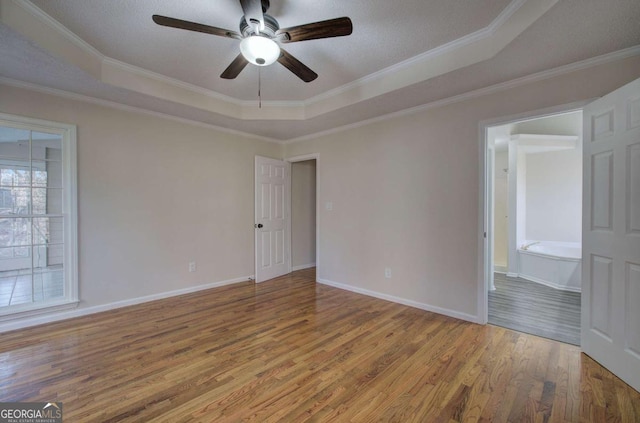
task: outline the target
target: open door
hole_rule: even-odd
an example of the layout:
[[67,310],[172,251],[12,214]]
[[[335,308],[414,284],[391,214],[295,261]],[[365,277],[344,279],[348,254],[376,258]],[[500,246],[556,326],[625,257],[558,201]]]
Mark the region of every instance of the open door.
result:
[[584,138],[583,253],[582,326],[581,341],[583,351],[619,377],[635,389],[640,391],[640,78],[588,105],[584,110]]
[[265,157],[256,156],[255,161],[255,260],[256,282],[262,282],[286,274],[290,272],[290,218],[289,214],[290,176],[290,163]]

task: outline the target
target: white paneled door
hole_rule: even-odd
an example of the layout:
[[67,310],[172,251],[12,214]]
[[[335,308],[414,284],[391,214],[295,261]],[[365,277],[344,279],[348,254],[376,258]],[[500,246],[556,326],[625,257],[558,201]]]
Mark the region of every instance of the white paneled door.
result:
[[290,163],[269,158],[256,156],[255,163],[255,216],[256,282],[261,282],[290,272],[290,218],[289,214],[290,176]]
[[584,110],[584,181],[582,325],[582,350],[606,367],[636,390],[640,390],[640,78],[588,105]]

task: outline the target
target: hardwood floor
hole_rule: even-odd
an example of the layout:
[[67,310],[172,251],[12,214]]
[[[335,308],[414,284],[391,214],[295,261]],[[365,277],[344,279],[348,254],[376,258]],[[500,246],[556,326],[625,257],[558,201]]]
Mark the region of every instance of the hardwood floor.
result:
[[499,326],[524,332],[580,346],[580,335],[581,297],[580,293],[559,290],[520,278],[513,278],[496,272],[495,279],[496,290],[489,292],[488,299],[489,307],[488,322]]
[[489,325],[482,326],[314,283],[312,268],[261,284],[243,283],[0,335],[0,401],[62,401],[66,422],[233,422],[244,421],[269,422],[455,422],[472,421],[495,422],[640,422],[640,395],[573,346]]

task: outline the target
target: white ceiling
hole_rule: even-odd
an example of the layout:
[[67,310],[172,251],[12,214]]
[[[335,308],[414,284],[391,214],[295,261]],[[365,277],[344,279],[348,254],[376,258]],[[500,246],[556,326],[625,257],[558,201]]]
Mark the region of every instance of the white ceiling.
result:
[[151,14],[165,15],[237,31],[242,12],[238,0],[191,0],[187,3],[168,0],[0,0],[0,76],[5,83],[23,82],[136,107],[272,139],[284,141],[410,108],[628,48],[636,55],[640,41],[640,3],[636,0],[406,0],[399,2],[376,0],[271,0],[271,13],[283,27],[349,15],[354,24],[352,36],[287,44],[284,48],[319,74],[318,80],[306,84],[277,63],[261,70],[263,108],[257,108],[258,69],[250,65],[234,80],[223,80],[218,76],[238,53],[238,40],[158,26],[151,21]]

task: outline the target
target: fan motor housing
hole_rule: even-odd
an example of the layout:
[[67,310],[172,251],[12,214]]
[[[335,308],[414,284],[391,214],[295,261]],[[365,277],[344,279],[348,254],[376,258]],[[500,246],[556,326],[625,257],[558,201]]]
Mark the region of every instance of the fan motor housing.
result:
[[[278,23],[276,19],[270,15],[265,13],[263,15],[265,27],[260,33],[260,35],[266,36],[269,38],[274,38],[276,31],[280,28]],[[247,22],[244,16],[240,19],[240,24],[239,26],[240,32],[244,38],[248,36],[255,35],[253,29]]]

